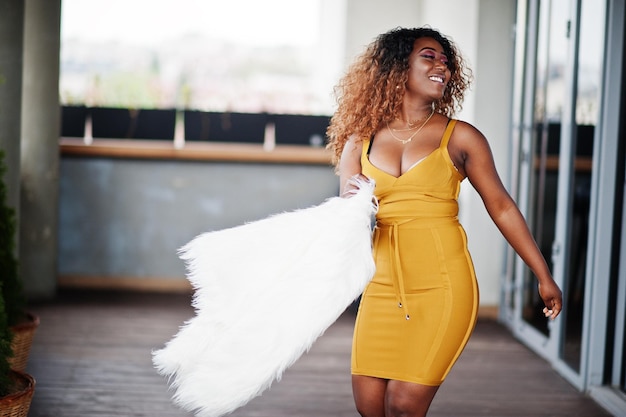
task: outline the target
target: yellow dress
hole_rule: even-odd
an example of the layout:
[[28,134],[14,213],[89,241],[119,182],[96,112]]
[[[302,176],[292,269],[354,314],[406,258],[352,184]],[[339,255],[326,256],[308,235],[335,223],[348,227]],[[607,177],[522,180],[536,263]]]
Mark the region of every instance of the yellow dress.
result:
[[467,247],[466,233],[458,221],[458,196],[463,178],[454,166],[448,152],[447,145],[456,121],[450,120],[439,147],[399,177],[395,177],[373,166],[368,159],[370,140],[364,140],[361,161],[363,174],[376,181],[375,194],[379,201],[373,243],[376,272],[362,296],[355,325],[352,353],[352,374],[405,381],[434,386],[441,384],[466,345],[476,321],[478,301],[478,289],[473,266]]

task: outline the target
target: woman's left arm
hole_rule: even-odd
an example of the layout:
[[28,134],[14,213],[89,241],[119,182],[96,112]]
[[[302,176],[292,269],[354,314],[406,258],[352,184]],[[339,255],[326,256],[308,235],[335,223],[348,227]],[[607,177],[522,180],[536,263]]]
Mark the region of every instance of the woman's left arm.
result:
[[507,241],[538,278],[539,284],[539,293],[545,305],[544,314],[551,319],[556,318],[562,309],[562,293],[552,277],[546,262],[535,241],[524,218],[516,204],[504,186],[497,172],[491,150],[485,137],[474,127],[465,123],[458,123],[451,140],[455,151],[456,161],[460,160],[464,172],[468,179],[481,197],[490,216]]

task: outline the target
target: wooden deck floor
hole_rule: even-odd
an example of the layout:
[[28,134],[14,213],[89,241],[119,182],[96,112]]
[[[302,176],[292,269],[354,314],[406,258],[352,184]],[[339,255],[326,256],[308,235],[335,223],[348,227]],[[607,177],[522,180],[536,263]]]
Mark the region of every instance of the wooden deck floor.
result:
[[[187,296],[158,294],[69,292],[61,294],[56,301],[32,305],[30,309],[41,317],[41,325],[35,336],[28,371],[38,381],[29,417],[131,417],[135,416],[168,417],[192,416],[172,406],[165,381],[152,368],[150,351],[159,347],[175,333],[179,325],[193,314]],[[588,397],[578,392],[532,352],[513,339],[506,329],[494,322],[484,320],[479,322],[467,348],[433,403],[429,417],[604,417],[609,415]],[[353,314],[347,312],[317,341],[312,350],[287,371],[283,379],[263,395],[234,413],[232,417],[318,417],[322,416],[357,417],[352,401],[349,371],[349,359]]]

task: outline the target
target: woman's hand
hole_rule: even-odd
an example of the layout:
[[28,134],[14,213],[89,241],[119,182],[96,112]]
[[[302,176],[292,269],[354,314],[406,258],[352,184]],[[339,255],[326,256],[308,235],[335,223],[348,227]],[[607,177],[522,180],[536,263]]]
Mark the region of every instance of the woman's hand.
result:
[[360,172],[350,177],[345,183],[343,187],[343,191],[340,197],[350,197],[354,194],[359,190],[359,182],[368,182],[371,180]]
[[558,316],[562,309],[562,295],[561,291],[554,281],[551,279],[548,281],[538,285],[538,290],[541,297],[546,307],[543,310],[544,315],[552,320],[553,320]]

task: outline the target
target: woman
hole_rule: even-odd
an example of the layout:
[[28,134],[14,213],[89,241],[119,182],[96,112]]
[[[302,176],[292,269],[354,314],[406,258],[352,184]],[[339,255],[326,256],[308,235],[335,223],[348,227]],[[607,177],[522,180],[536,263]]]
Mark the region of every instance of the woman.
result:
[[398,28],[379,36],[356,61],[337,87],[338,106],[328,130],[329,142],[340,179],[342,193],[350,192],[354,186],[350,178],[363,176],[376,181],[375,194],[379,201],[374,241],[375,275],[363,294],[355,326],[352,357],[353,391],[357,409],[363,417],[425,416],[437,390],[466,344],[476,322],[478,299],[477,285],[464,231],[458,222],[458,196],[461,182],[467,178],[480,195],[489,214],[506,239],[537,276],[546,317],[554,320],[561,310],[561,294],[519,210],[500,181],[486,138],[470,124],[450,119],[461,103],[472,76],[453,43],[437,31],[429,28],[406,29]]

